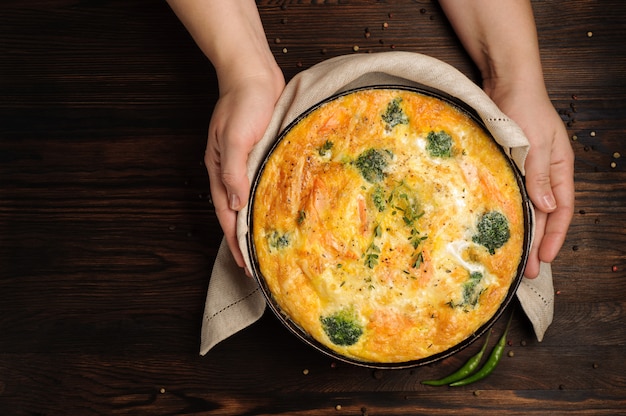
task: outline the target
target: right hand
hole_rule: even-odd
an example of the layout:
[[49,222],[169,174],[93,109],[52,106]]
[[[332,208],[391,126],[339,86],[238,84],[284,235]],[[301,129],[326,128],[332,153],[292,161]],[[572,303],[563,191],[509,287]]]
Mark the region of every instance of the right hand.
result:
[[213,113],[209,127],[207,145],[204,159],[209,176],[212,201],[226,240],[235,260],[240,267],[245,268],[244,258],[237,241],[236,230],[237,212],[247,205],[250,186],[247,171],[248,155],[263,136],[272,116],[275,105],[285,86],[284,78],[281,72],[275,70],[266,72],[260,71],[255,75],[231,82],[220,92],[220,96]]

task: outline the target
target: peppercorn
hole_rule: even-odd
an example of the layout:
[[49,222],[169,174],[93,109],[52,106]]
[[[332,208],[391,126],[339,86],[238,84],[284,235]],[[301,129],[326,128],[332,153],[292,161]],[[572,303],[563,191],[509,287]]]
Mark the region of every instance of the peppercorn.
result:
[[613,265],[611,269],[612,269],[612,272],[616,272],[618,271],[618,267],[617,265]]

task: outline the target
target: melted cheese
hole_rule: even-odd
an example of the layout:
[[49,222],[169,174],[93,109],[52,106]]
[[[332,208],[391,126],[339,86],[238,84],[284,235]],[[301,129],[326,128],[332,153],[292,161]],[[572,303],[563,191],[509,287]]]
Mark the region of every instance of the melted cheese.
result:
[[[522,252],[524,229],[521,194],[508,161],[488,135],[464,113],[440,100],[411,91],[388,89],[354,91],[322,105],[296,124],[275,148],[263,170],[253,200],[253,241],[260,272],[277,304],[287,316],[323,345],[348,357],[361,361],[390,363],[417,360],[445,351],[469,337],[496,313],[516,275]],[[490,210],[505,214],[510,226],[510,239],[493,254],[473,241],[479,217]],[[335,345],[325,331],[321,318],[346,310],[351,311],[353,321],[363,329],[358,341],[349,345]],[[366,180],[356,160],[370,149],[378,149],[387,162],[378,180]],[[429,151],[428,133],[445,131],[452,139],[450,157],[436,157]],[[395,100],[402,112],[404,122],[391,126],[383,116]],[[483,277],[472,283],[472,273]]]

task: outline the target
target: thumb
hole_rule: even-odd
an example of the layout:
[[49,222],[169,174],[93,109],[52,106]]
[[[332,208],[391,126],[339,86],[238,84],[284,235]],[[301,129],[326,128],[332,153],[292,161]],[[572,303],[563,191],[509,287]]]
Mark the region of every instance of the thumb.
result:
[[235,211],[239,211],[247,204],[250,187],[250,182],[247,175],[247,164],[249,149],[242,149],[242,146],[233,145],[235,146],[227,146],[223,151],[221,158],[221,179],[227,194],[229,208]]
[[554,211],[557,208],[556,199],[552,190],[551,177],[550,175],[551,171],[550,148],[535,147],[531,146],[525,165],[526,176],[525,181],[528,194],[535,207],[541,211],[547,213]]

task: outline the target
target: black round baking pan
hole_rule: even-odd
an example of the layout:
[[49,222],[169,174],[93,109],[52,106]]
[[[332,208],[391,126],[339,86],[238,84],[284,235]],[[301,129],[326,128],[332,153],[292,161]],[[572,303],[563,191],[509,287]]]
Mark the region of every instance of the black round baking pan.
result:
[[253,268],[251,272],[258,283],[270,309],[287,329],[298,338],[310,346],[335,360],[374,369],[402,369],[415,367],[435,362],[461,351],[489,330],[500,317],[515,295],[523,276],[530,248],[533,223],[532,206],[525,189],[524,178],[515,164],[501,146],[498,146],[509,163],[515,175],[521,194],[524,224],[523,252],[515,276],[504,299],[495,313],[488,321],[472,334],[459,343],[444,351],[421,359],[403,362],[377,362],[361,361],[351,357],[347,357],[325,346],[311,336],[284,313],[273,297],[259,267],[256,250],[252,234],[253,226],[253,217],[256,189],[267,162],[276,147],[292,128],[311,113],[321,106],[342,96],[364,89],[386,89],[405,90],[437,98],[451,105],[467,115],[475,122],[482,127],[489,137],[495,141],[475,110],[461,100],[442,92],[425,86],[381,85],[370,85],[362,87],[343,91],[315,104],[296,118],[280,133],[259,167],[252,183],[247,222],[249,231],[247,237],[249,254]]

